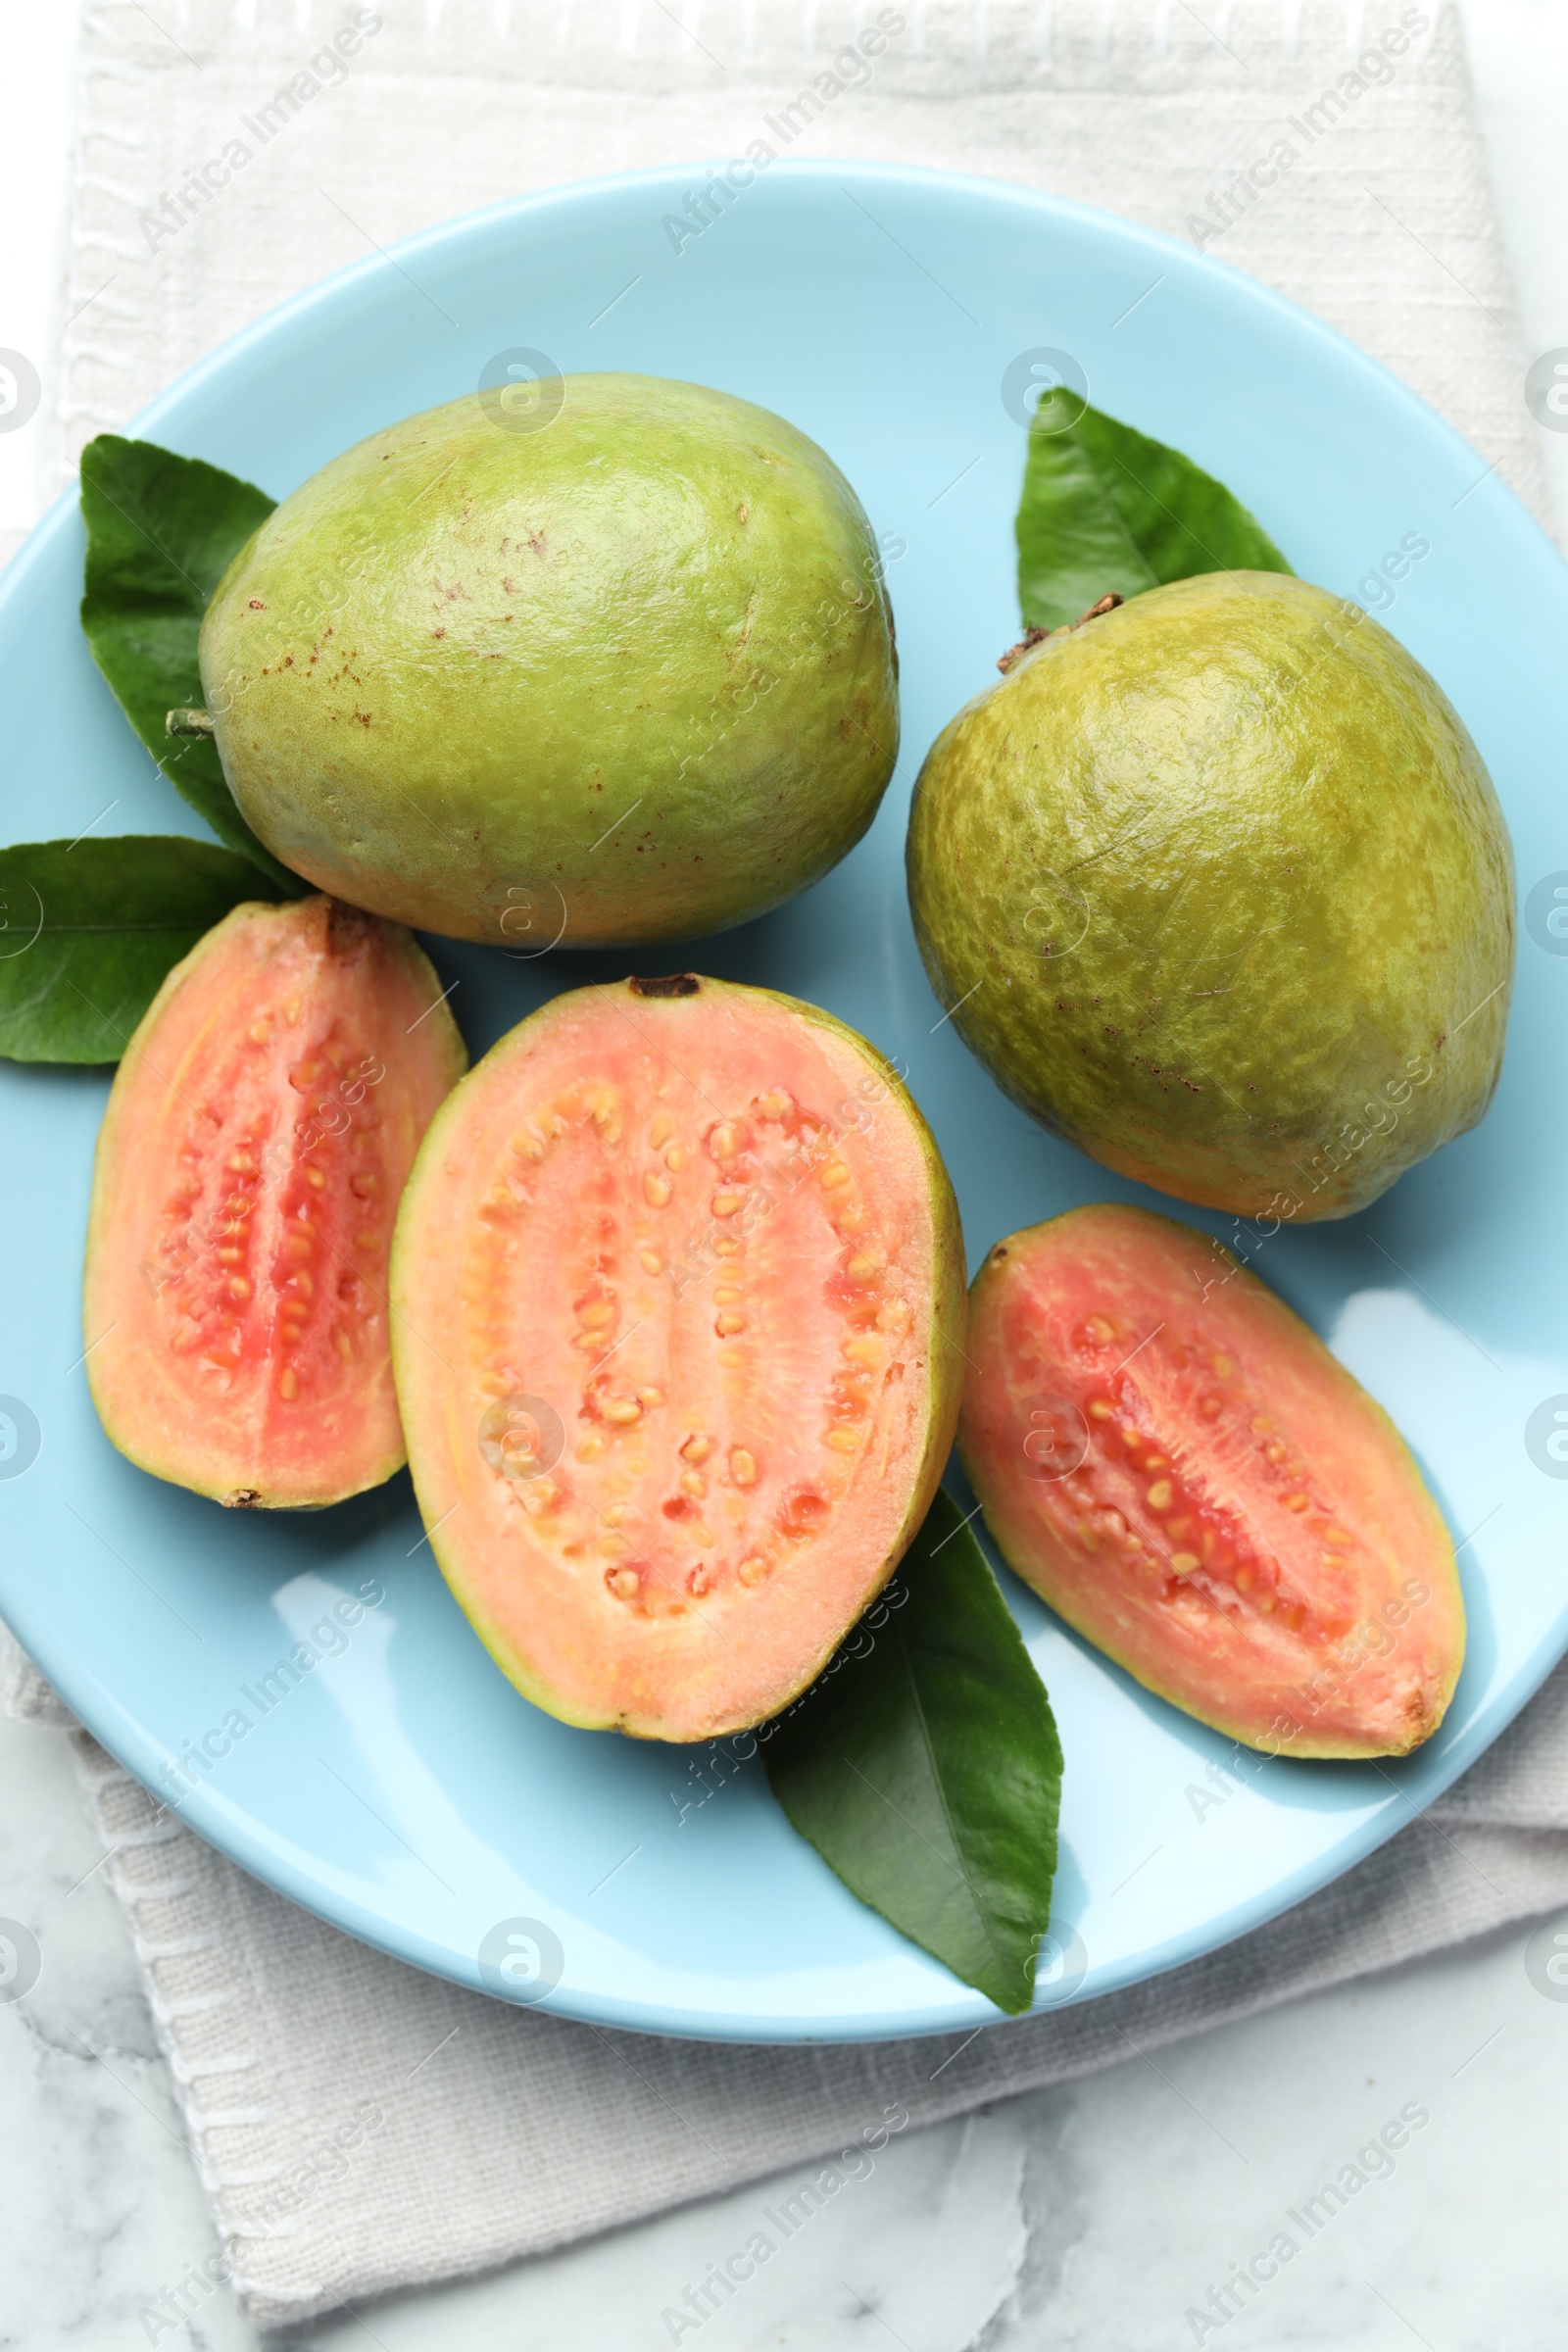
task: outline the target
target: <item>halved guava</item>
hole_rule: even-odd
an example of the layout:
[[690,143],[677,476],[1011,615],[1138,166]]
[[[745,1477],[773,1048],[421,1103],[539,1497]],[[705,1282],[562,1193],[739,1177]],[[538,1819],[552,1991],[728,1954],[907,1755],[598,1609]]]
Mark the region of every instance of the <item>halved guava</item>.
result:
[[97,1149],[85,1276],[86,1373],[107,1435],[140,1468],[233,1506],[321,1506],[385,1481],[405,1458],[389,1357],[387,1281],[392,1227],[402,1187],[430,1117],[467,1062],[430,963],[407,931],[319,896],[283,905],[240,904],[169,975],[126,1047],[110,1095]]
[[454,1093],[433,1123],[403,1200],[393,1253],[394,1361],[415,1484],[437,1561],[494,1658],[528,1698],[568,1723],[688,1741],[760,1722],[803,1690],[893,1570],[926,1512],[948,1455],[958,1409],[965,1303],[957,1204],[932,1136],[898,1077],[867,1043],[827,1013],[780,994],[688,975],[581,989],[559,997],[504,1038]]
[[1445,1715],[1463,1658],[1466,1626],[1452,1543],[1412,1457],[1390,1419],[1292,1310],[1203,1234],[1135,1207],[1105,1203],[1074,1210],[998,1243],[974,1280],[959,1452],[1006,1561],[1073,1627],[1153,1691],[1243,1743],[1298,1758],[1401,1755],[1431,1736]]

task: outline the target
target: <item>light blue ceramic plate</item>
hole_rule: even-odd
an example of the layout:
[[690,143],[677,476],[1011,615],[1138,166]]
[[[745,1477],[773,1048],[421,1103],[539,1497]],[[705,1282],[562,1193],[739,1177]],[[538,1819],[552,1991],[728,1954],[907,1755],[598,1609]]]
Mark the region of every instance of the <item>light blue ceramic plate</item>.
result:
[[[1542,1680],[1568,1641],[1568,1467],[1544,1443],[1568,1405],[1568,1252],[1560,1241],[1568,1121],[1568,948],[1542,916],[1568,858],[1560,760],[1568,730],[1568,571],[1484,462],[1396,381],[1309,318],[1222,267],[1114,220],[989,182],[870,168],[778,165],[678,254],[663,224],[695,174],[645,174],[533,198],[438,230],[331,280],[228,344],[153,404],[133,429],[284,492],[373,427],[475,386],[498,354],[542,351],[563,369],[624,368],[697,379],[772,406],[822,443],[857,485],[885,546],[903,654],[905,756],[872,835],[809,897],[681,960],[820,1001],[905,1063],[957,1183],[972,1262],[997,1236],[1080,1201],[1134,1193],[1012,1110],[942,1019],[916,961],[901,876],[906,797],[925,747],[1017,634],[1010,532],[1024,447],[1016,386],[1040,350],[1074,354],[1097,403],[1195,456],[1253,509],[1304,576],[1368,602],[1438,676],[1481,744],[1512,824],[1527,919],[1506,1070],[1490,1118],[1351,1222],[1278,1234],[1257,1263],[1399,1421],[1459,1538],[1472,1629],[1468,1666],[1441,1737],[1404,1764],[1215,1770],[1227,1745],[1134,1687],[1006,1583],[1058,1714],[1066,1752],[1063,1856],[1042,2002],[1100,1993],[1201,1954],[1266,1920],[1363,1858],[1480,1753]],[[0,1387],[35,1415],[42,1443],[0,1459],[0,1607],[42,1668],[106,1745],[147,1783],[237,1710],[254,1724],[184,1802],[184,1818],[244,1866],[343,1928],[420,1967],[506,1991],[490,1962],[519,1934],[512,1991],[530,1995],[530,1952],[562,1953],[551,2011],[659,2033],[762,2040],[878,2036],[972,2027],[997,2013],[857,1903],[784,1823],[755,1764],[725,1781],[702,1755],[568,1730],[530,1708],[493,1668],[435,1571],[406,1482],[311,1520],[232,1516],[129,1468],[98,1429],[79,1363],[78,1276],[102,1075],[3,1067],[5,1286]],[[71,500],[56,509],[0,584],[0,834],[69,838],[115,804],[103,830],[196,829],[136,745],[92,666],[76,623],[82,534]],[[557,990],[670,957],[552,956],[531,964],[435,943],[474,1052]],[[263,1678],[366,1582],[385,1595],[265,1713]],[[1415,535],[1431,551],[1378,590],[1382,560]]]

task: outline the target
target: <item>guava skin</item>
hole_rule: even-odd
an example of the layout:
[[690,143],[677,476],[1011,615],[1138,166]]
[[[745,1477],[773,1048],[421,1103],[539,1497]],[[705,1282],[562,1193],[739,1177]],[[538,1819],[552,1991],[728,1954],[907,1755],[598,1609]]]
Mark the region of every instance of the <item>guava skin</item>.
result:
[[248,821],[276,856],[325,891],[418,928],[533,954],[554,944],[621,945],[697,937],[755,916],[802,892],[844,857],[870,824],[898,754],[897,666],[875,541],[853,489],[814,442],[766,410],[705,387],[631,373],[562,377],[560,413],[517,430],[482,396],[470,394],[380,431],[332,461],[276,509],[234,561],[210,605],[201,637],[201,671],[225,775]]
[[1378,1198],[1405,1169],[1482,1118],[1499,1076],[1514,960],[1513,861],[1503,816],[1474,741],[1431,675],[1362,610],[1288,574],[1238,572],[1185,578],[1045,640],[955,718],[933,746],[916,784],[906,851],[911,915],[929,977],[962,1036],[1004,1089],[1043,1123],[1117,1172],[1192,1201],[1251,1217],[1345,1217]]

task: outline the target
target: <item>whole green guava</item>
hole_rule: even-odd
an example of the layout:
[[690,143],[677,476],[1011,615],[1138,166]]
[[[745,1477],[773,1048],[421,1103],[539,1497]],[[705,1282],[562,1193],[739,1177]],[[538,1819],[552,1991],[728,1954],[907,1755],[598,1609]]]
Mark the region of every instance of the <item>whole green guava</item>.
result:
[[225,775],[244,816],[274,855],[326,892],[410,925],[529,952],[554,944],[612,945],[694,937],[760,914],[811,885],[855,845],[872,819],[898,753],[897,665],[877,548],[855,491],[818,446],[772,413],[710,388],[634,374],[580,374],[530,385],[527,405],[472,394],[379,431],[331,462],[277,508],[236,558],[215,594],[201,632],[201,672]]
[[1513,857],[1494,787],[1465,726],[1429,673],[1362,610],[1288,574],[1244,571],[1201,575],[1155,588],[1046,639],[956,717],[934,744],[917,781],[906,847],[911,914],[929,976],[962,1036],[1006,1092],[1054,1130],[1116,1171],[1186,1200],[1254,1217],[1343,1217],[1374,1200],[1409,1166],[1482,1118],[1499,1075],[1514,956]]

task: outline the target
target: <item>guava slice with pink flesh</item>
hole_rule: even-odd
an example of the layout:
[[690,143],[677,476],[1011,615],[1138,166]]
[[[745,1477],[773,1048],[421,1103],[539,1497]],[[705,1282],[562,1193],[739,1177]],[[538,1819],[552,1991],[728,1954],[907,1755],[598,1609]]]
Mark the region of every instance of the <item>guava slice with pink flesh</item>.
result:
[[169,975],[128,1043],[111,1091],[97,1149],[85,1276],[85,1364],[95,1404],[110,1440],[139,1467],[232,1506],[323,1506],[385,1481],[405,1459],[390,1360],[387,1276],[396,1205],[420,1138],[467,1059],[431,966],[409,932],[321,896],[281,905],[240,904]]
[[526,1697],[569,1723],[686,1742],[758,1723],[804,1689],[891,1573],[929,1507],[951,1446],[959,1401],[965,1300],[957,1206],[933,1138],[898,1077],[865,1041],[827,1013],[779,994],[688,975],[583,989],[559,997],[507,1036],[458,1088],[434,1120],[404,1197],[393,1253],[394,1359],[414,1480],[436,1558],[490,1652]]
[[1103,1203],[1075,1210],[1009,1237],[990,1251],[974,1282],[959,1452],[994,1537],[1012,1569],[1074,1628],[1154,1692],[1243,1743],[1291,1756],[1347,1758],[1405,1754],[1441,1724],[1464,1659],[1465,1620],[1452,1542],[1412,1457],[1388,1416],[1287,1305],[1199,1231],[1135,1207]]

